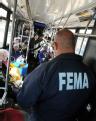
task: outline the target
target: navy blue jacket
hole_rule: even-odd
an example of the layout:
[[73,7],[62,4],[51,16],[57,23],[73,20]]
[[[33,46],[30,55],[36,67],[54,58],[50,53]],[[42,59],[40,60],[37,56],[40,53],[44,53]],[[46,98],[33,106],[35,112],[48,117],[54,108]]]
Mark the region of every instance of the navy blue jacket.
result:
[[70,54],[62,54],[50,61],[46,63],[44,63],[39,66],[31,73],[27,76],[25,80],[22,88],[18,94],[17,98],[18,102],[23,108],[27,109],[32,107],[33,108],[32,119],[33,117],[32,121],[42,121],[73,121],[76,115],[83,106],[85,106],[90,97],[94,91],[96,87],[95,81],[94,77],[92,73],[87,66],[83,64],[82,59],[80,56],[74,54],[68,53]]

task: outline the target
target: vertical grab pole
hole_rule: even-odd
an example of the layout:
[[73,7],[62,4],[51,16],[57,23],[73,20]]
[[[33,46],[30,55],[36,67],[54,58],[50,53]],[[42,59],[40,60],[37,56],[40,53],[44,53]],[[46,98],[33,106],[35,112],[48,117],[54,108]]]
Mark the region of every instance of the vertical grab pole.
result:
[[21,43],[23,38],[23,37],[24,25],[23,23],[22,29],[21,38]]
[[29,46],[32,33],[32,23],[30,23],[30,31],[28,41],[28,45],[26,55],[26,64],[27,62],[29,50]]
[[15,24],[15,16],[17,4],[17,0],[14,0],[14,7],[13,14],[12,19],[13,17],[12,24],[12,28],[11,41],[9,47],[9,54],[7,66],[6,76],[5,85],[5,92],[6,96],[5,97],[5,102],[6,100],[7,93],[8,89],[8,86],[9,74],[10,63],[12,50],[12,42],[14,38],[14,34]]

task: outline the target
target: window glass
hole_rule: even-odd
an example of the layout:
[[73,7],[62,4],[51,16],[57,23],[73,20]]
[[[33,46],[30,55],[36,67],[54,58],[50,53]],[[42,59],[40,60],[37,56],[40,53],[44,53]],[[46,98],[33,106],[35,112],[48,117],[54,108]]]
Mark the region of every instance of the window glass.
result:
[[83,56],[85,49],[87,44],[88,38],[84,38],[84,43],[83,41],[82,47],[80,53],[81,56]]
[[75,33],[76,30],[74,29],[68,29],[72,32]]
[[88,29],[86,33],[89,34],[91,34],[92,33],[92,29]]
[[7,0],[2,0],[3,4],[7,6],[8,6],[8,4]]
[[4,37],[5,27],[6,25],[6,21],[5,20],[1,20],[0,18],[0,49],[3,45]]
[[0,16],[5,17],[7,16],[7,11],[1,8],[0,9]]
[[11,39],[12,26],[12,22],[10,22],[8,32],[7,41],[7,45],[10,43]]
[[78,54],[79,54],[80,49],[82,42],[83,38],[82,37],[78,37],[77,40],[75,49],[75,53]]
[[[79,37],[78,36],[76,45],[75,49],[75,53],[80,55],[83,56],[86,46],[88,40],[88,36],[87,38],[84,38],[84,42],[83,39],[83,37]],[[83,42],[82,44],[82,40]],[[81,48],[81,46],[82,46],[82,47]]]
[[[75,49],[75,53],[80,55],[83,56],[88,40],[88,37],[86,37],[85,36],[84,41],[83,40],[83,37],[78,37],[77,40]],[[79,32],[80,34],[84,34],[85,33],[85,29],[81,29]],[[92,29],[88,29],[86,33],[87,34],[91,34],[92,33]],[[82,40],[84,42],[82,44]],[[81,46],[82,46],[82,47],[81,48]]]
[[[84,34],[85,33],[85,29],[81,29],[79,32],[80,34]],[[86,33],[87,34],[91,34],[92,33],[92,29],[88,29]]]
[[10,16],[10,20],[12,21],[12,13]]
[[85,30],[86,29],[80,29],[79,33],[82,34],[84,34]]

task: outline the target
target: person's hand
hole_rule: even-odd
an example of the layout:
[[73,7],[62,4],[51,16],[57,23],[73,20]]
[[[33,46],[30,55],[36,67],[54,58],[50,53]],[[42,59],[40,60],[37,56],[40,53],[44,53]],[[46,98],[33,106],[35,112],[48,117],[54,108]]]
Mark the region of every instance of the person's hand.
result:
[[23,85],[23,81],[19,80],[12,83],[12,89],[15,94],[17,94],[22,86]]

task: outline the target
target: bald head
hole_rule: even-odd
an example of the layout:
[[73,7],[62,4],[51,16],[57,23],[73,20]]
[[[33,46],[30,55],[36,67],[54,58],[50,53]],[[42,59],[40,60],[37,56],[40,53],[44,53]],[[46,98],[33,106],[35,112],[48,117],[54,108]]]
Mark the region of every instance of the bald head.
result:
[[64,53],[69,53],[67,52],[74,53],[75,51],[75,41],[73,33],[67,29],[63,29],[59,31],[58,31],[55,37],[55,43],[56,47],[55,50],[57,54],[55,55],[58,55]]

